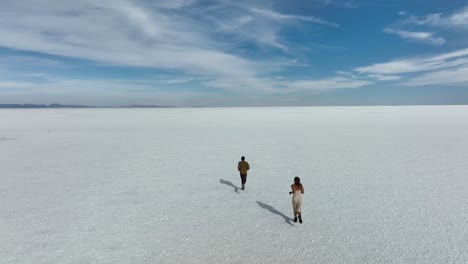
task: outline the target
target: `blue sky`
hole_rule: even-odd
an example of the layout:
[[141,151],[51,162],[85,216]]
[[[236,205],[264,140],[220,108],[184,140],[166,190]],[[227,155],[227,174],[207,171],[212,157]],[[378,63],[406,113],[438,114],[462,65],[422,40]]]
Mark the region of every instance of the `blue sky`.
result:
[[185,106],[249,106],[413,104],[468,104],[468,2],[455,0],[371,1],[331,0],[235,1],[161,0],[157,1],[129,0],[100,1],[96,0],[69,1],[55,0],[5,0],[0,12],[0,103],[61,103],[66,104],[113,105],[147,104]]

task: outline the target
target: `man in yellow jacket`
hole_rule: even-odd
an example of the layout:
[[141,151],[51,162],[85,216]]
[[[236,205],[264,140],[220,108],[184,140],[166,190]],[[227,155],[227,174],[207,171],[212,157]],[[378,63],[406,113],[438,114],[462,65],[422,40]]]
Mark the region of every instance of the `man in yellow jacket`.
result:
[[249,163],[246,161],[244,155],[243,157],[242,155],[241,160],[238,164],[238,170],[240,173],[241,180],[242,186],[242,190],[246,189],[245,188],[245,185],[247,177],[247,172],[250,168]]

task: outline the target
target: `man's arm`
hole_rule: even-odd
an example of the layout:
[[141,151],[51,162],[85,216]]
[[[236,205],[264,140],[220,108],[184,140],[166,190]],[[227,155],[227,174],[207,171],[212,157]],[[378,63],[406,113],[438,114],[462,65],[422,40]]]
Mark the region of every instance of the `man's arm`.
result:
[[240,170],[240,161],[238,164],[238,168],[237,166],[239,172]]
[[250,167],[248,162],[246,162],[247,168],[247,170],[250,170]]

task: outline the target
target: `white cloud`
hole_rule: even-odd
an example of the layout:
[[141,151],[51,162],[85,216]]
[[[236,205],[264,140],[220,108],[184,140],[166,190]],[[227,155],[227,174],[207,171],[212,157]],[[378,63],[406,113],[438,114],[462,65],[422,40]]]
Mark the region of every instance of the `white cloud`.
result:
[[355,71],[364,74],[369,74],[392,75],[411,73],[419,72],[430,71],[452,67],[459,67],[468,63],[468,48],[448,53],[438,55],[430,57],[421,57],[417,58],[396,60],[384,63],[378,63],[367,66],[355,68]]
[[[114,106],[135,104],[162,105],[188,106],[197,105],[211,106],[268,105],[280,105],[289,100],[295,100],[300,98],[288,98],[272,96],[298,92],[322,92],[335,89],[358,88],[369,84],[372,82],[340,77],[335,77],[317,80],[303,80],[295,81],[280,79],[270,81],[261,95],[253,93],[235,93],[238,95],[232,98],[200,91],[189,92],[185,91],[170,91],[166,86],[192,80],[188,79],[175,80],[174,84],[168,79],[161,82],[159,78],[154,82],[105,79],[94,80],[78,79],[66,79],[43,75],[47,82],[41,83],[18,81],[0,81],[1,103],[51,103],[74,104],[101,105]],[[247,80],[239,80],[233,79],[233,85],[239,85],[239,90],[246,89],[250,85],[260,85],[255,79]],[[215,87],[229,84],[223,80],[206,81],[207,85]],[[276,85],[275,89],[270,88]]]
[[169,9],[185,8],[190,6],[196,2],[198,0],[157,0],[159,1],[154,1],[152,4],[156,5],[157,7]]
[[439,45],[439,46],[445,43],[445,39],[440,37],[433,37],[434,33],[430,32],[414,32],[401,30],[397,30],[389,28],[387,28],[383,31],[391,34],[395,34],[405,39],[412,40],[416,41],[433,45]]
[[356,68],[355,71],[377,80],[386,81],[401,80],[400,85],[414,86],[433,85],[468,85],[468,48],[447,53],[426,57],[396,60],[384,63],[379,63],[368,66]]
[[328,26],[339,27],[339,25],[335,23],[331,22],[318,18],[310,16],[290,15],[282,14],[269,10],[260,9],[256,8],[251,8],[250,10],[255,13],[257,13],[271,19],[283,21],[292,20],[306,21],[307,22],[316,23],[326,25]]
[[426,25],[446,27],[453,28],[459,28],[468,29],[468,7],[466,7],[457,11],[450,15],[445,16],[441,13],[435,13],[427,15],[423,17],[419,17],[413,16],[403,22],[407,24]]
[[301,91],[320,91],[336,89],[356,88],[371,84],[370,81],[363,80],[359,80],[343,77],[334,77],[330,78],[315,80],[303,80],[291,82],[288,86],[288,92]]
[[367,74],[379,74],[383,75],[390,74],[388,75],[407,73],[423,71],[431,69],[434,65],[422,62],[419,60],[407,59],[405,60],[399,60],[382,63],[378,63],[367,66],[356,68],[355,70],[360,73]]
[[268,5],[268,1],[245,1],[227,2],[223,1],[212,6],[203,12],[203,16],[209,23],[214,25],[216,32],[223,34],[223,40],[225,43],[227,37],[232,39],[228,42],[236,44],[239,43],[252,42],[262,47],[271,48],[275,48],[287,52],[290,50],[287,43],[281,38],[278,32],[286,26],[294,26],[298,23],[310,23],[319,24],[316,26],[326,26],[337,27],[337,24],[317,17],[286,14],[280,13],[274,10]]
[[15,90],[19,89],[30,88],[34,86],[35,84],[30,82],[20,81],[0,81],[0,91],[2,90],[6,90],[15,89]]
[[[195,97],[204,95],[209,98],[209,95],[202,92],[195,92],[177,91],[165,89],[166,84],[147,81],[138,81],[103,79],[94,80],[80,79],[60,78],[44,75],[42,76],[46,81],[41,83],[22,81],[0,81],[0,92],[2,96],[0,99],[0,103],[43,103],[82,104],[103,106],[104,105],[111,106],[128,105],[137,103],[141,104],[172,105],[182,106],[186,105],[185,102],[190,100]],[[204,103],[209,103],[207,99]]]
[[450,69],[432,72],[423,74],[420,76],[410,79],[406,82],[404,84],[411,86],[436,85],[462,85],[460,84],[468,85],[468,63],[462,67],[454,69]]
[[437,62],[444,61],[450,59],[456,59],[456,58],[468,56],[468,48],[464,48],[466,49],[462,49],[455,51],[451,52],[435,56],[426,58],[425,61],[433,62]]
[[374,74],[369,74],[368,76],[376,80],[383,81],[389,81],[401,79],[401,77],[400,76],[392,75],[386,75]]
[[27,69],[36,68],[34,69],[40,68],[45,69],[43,68],[60,67],[67,67],[67,65],[57,60],[51,59],[34,57],[22,55],[2,55],[0,58],[0,71],[2,68],[6,70],[17,69]]
[[[271,84],[266,76],[293,63],[287,59],[270,58],[253,60],[226,52],[233,49],[237,42],[250,41],[260,45],[286,50],[287,46],[280,41],[278,33],[286,21],[298,21],[316,23],[331,26],[337,25],[315,17],[284,15],[275,11],[264,4],[258,4],[250,1],[238,2],[221,1],[210,7],[198,6],[196,1],[162,1],[158,2],[118,0],[111,3],[94,0],[84,0],[75,2],[52,0],[45,2],[37,0],[20,0],[3,3],[0,12],[0,46],[11,48],[89,60],[99,63],[115,65],[147,67],[182,71],[188,76],[204,76],[213,81],[207,85],[224,82],[222,89],[238,90],[236,83],[230,84],[232,80],[244,80],[247,89],[254,91],[266,91]],[[218,28],[219,32],[212,29]]]
[[[454,12],[451,14],[445,15],[441,13],[434,13],[423,16],[407,16],[407,13],[403,11],[398,12],[399,15],[405,17],[392,24],[384,29],[384,32],[397,35],[406,40],[439,46],[445,43],[446,39],[442,37],[436,36],[436,34],[445,34],[445,36],[453,38],[462,31],[468,29],[468,6]],[[433,32],[437,29],[437,33]]]
[[157,82],[159,83],[168,84],[182,84],[191,82],[195,81],[199,80],[198,79],[191,77],[181,77],[177,78],[172,78],[164,80],[160,80],[160,78]]
[[331,5],[344,8],[356,8],[360,6],[355,2],[353,1],[334,0],[317,0],[320,2],[325,5]]
[[337,75],[349,78],[354,78],[354,79],[358,78],[354,73],[347,71],[336,71],[336,73]]

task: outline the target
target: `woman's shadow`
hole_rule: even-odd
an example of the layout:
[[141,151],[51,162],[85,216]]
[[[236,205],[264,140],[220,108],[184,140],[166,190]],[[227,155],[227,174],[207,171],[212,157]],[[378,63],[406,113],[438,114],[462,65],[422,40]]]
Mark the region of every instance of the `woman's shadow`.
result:
[[240,189],[236,186],[230,181],[225,180],[220,178],[220,181],[218,181],[222,184],[223,184],[233,187],[235,192],[239,193],[238,189]]
[[280,212],[273,207],[267,204],[263,203],[259,201],[256,201],[258,205],[262,208],[267,210],[274,214],[276,214],[284,218],[285,222],[290,225],[293,226],[293,224],[291,222],[292,219]]

